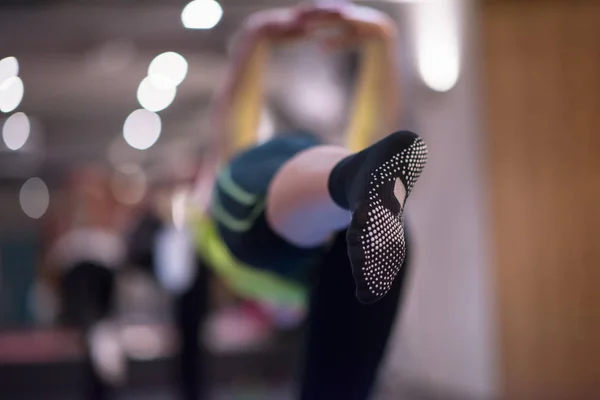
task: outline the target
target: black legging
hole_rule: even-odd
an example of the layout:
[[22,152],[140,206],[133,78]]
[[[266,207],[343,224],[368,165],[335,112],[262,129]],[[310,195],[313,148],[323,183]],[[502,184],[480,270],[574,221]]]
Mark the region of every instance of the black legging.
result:
[[86,261],[80,261],[67,269],[61,280],[61,289],[63,301],[62,314],[61,318],[63,323],[86,330],[99,321],[109,315],[112,310],[112,303],[115,287],[115,275],[114,270],[98,262]]
[[311,296],[309,315],[309,327],[300,387],[300,400],[329,400],[333,399],[354,400],[366,400],[370,397],[399,306],[409,263],[408,252],[405,265],[401,270],[392,289],[383,299],[372,305],[363,305],[355,298],[355,286],[347,253],[345,234],[339,234],[333,247],[326,255],[318,271],[318,277]]
[[[409,255],[391,291],[380,301],[371,305],[362,305],[356,300],[354,283],[347,254],[345,234],[339,234],[334,245],[325,256],[318,270],[315,284],[311,294],[308,322],[309,326],[304,349],[304,362],[300,379],[299,396],[300,400],[329,400],[333,399],[356,400],[366,400],[370,397],[399,306],[409,263]],[[199,261],[199,271],[194,284],[187,293],[176,301],[176,322],[181,343],[181,351],[177,358],[177,372],[180,394],[184,400],[204,400],[206,395],[206,349],[198,340],[198,328],[208,311],[208,288],[210,276],[208,269]]]
[[174,317],[180,349],[175,358],[175,376],[179,393],[183,400],[205,400],[207,395],[206,384],[206,365],[207,352],[203,342],[199,340],[198,330],[209,311],[209,285],[211,273],[199,259],[197,263],[198,268],[195,280],[186,293],[176,298],[174,304]]
[[[173,312],[175,332],[179,346],[179,350],[176,354],[172,365],[175,384],[175,389],[182,400],[204,400],[207,392],[205,382],[206,370],[205,366],[206,352],[205,347],[198,337],[199,328],[208,313],[209,295],[209,272],[200,259],[197,259],[197,273],[193,282],[184,293],[174,297]],[[147,210],[140,217],[128,237],[128,259],[130,264],[139,267],[156,278],[157,274],[155,262],[155,240],[165,226],[161,219],[151,210]]]
[[[64,323],[79,329],[85,337],[91,328],[97,323],[108,316],[112,310],[112,303],[115,287],[115,271],[100,263],[88,261],[83,261],[77,263],[69,268],[62,278],[61,284],[63,304],[62,314],[61,318]],[[89,343],[84,339],[85,356],[83,368],[84,374],[84,398],[88,400],[102,400],[108,398],[111,389],[98,375],[94,369],[90,354]]]

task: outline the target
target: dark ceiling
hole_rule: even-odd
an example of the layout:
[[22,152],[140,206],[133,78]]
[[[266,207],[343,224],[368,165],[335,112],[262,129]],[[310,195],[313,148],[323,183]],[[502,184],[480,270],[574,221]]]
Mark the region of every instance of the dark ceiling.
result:
[[[36,121],[30,142],[22,151],[12,152],[0,147],[0,180],[20,180],[33,174],[61,174],[65,169],[90,161],[106,162],[111,159],[111,149],[119,148],[135,161],[149,164],[171,158],[193,158],[208,136],[206,119],[208,102],[227,69],[226,51],[228,39],[248,14],[257,10],[294,2],[281,0],[263,1],[223,0],[224,17],[214,29],[206,31],[184,29],[179,16],[186,2],[177,0],[63,1],[35,0],[19,2],[3,1],[0,11],[0,57],[15,56],[19,60],[21,77],[25,87],[24,98],[17,111],[23,111]],[[145,76],[150,59],[165,51],[177,51],[188,60],[189,70],[186,80],[179,86],[176,99],[170,107],[159,113],[163,121],[162,135],[156,145],[144,152],[127,149],[122,138],[123,121],[130,112],[140,107],[136,98],[137,85]],[[280,87],[285,75],[275,68],[269,75],[271,87]],[[99,68],[107,59],[120,67],[110,70]]]

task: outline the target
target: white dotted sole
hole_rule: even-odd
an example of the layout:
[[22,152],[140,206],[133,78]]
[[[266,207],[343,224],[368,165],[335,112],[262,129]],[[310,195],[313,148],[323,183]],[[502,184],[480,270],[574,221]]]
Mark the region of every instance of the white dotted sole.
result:
[[[413,144],[384,163],[371,174],[371,179],[369,183],[368,201],[365,205],[368,209],[367,213],[368,217],[359,234],[364,256],[364,263],[362,270],[365,282],[372,296],[379,298],[386,294],[390,289],[396,276],[404,262],[406,251],[403,221],[403,210],[404,201],[411,191],[425,165],[427,156],[427,150],[423,140],[417,139]],[[393,194],[400,205],[400,211],[396,216],[391,210],[384,206],[381,192],[382,186],[394,181]],[[406,183],[407,187],[402,183],[401,176]]]

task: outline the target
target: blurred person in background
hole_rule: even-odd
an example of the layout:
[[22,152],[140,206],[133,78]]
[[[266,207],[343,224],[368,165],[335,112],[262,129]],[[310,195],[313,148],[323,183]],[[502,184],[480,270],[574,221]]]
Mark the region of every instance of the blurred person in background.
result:
[[144,203],[139,209],[126,235],[129,266],[140,268],[155,280],[173,298],[172,313],[177,346],[174,362],[176,390],[183,399],[205,398],[208,391],[206,376],[209,350],[214,353],[234,353],[266,343],[273,333],[273,315],[278,315],[280,323],[289,322],[293,317],[272,309],[272,305],[265,305],[239,298],[222,286],[219,281],[212,279],[211,269],[206,268],[200,253],[195,250],[190,232],[182,219],[187,196],[185,191],[190,187],[188,180],[170,176],[168,179],[153,183]]
[[[216,184],[208,214],[194,214],[198,247],[212,269],[243,296],[291,306],[303,306],[306,291],[310,289],[309,330],[299,398],[310,400],[338,398],[364,400],[369,396],[395,315],[404,277],[407,252],[403,219],[404,204],[425,164],[426,148],[422,140],[412,132],[397,132],[358,153],[339,146],[328,146],[311,133],[292,131],[256,146],[251,143],[262,105],[258,72],[262,68],[266,49],[274,42],[304,38],[325,28],[335,28],[334,35],[324,37],[327,46],[334,48],[356,43],[377,48],[376,58],[392,72],[394,25],[388,17],[371,9],[349,5],[268,10],[251,16],[241,28],[229,80],[217,99],[215,137],[218,142],[215,165],[234,155],[219,173],[203,171],[198,183],[206,190],[206,182],[216,176]],[[244,141],[241,153],[227,154],[231,126]],[[395,120],[375,121],[367,130],[391,130]],[[390,110],[395,102],[378,104],[380,110]]]
[[113,198],[107,174],[101,167],[89,166],[73,174],[54,210],[51,220],[53,237],[47,256],[47,275],[53,276],[57,285],[60,301],[59,319],[63,324],[81,330],[85,352],[86,388],[86,398],[101,399],[107,396],[111,387],[121,383],[125,377],[126,359],[120,344],[118,327],[111,319],[113,312],[117,272],[124,266],[126,259],[125,244],[122,238],[121,208]]
[[177,222],[177,187],[185,186],[185,182],[161,182],[154,184],[147,196],[146,202],[141,206],[126,235],[128,264],[134,267],[140,268],[154,278],[173,298],[173,314],[174,326],[178,348],[174,363],[176,388],[183,399],[197,399],[206,397],[205,370],[206,349],[204,343],[199,338],[199,329],[207,314],[210,296],[209,280],[209,271],[205,268],[199,255],[194,250],[192,240],[186,228]]

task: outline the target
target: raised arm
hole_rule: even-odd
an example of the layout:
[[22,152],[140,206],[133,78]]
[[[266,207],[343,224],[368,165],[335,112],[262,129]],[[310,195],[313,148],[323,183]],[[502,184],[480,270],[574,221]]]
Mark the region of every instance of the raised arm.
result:
[[[253,144],[260,120],[263,103],[263,76],[271,45],[305,38],[323,26],[339,27],[340,34],[324,39],[324,44],[330,48],[349,46],[358,46],[363,48],[362,66],[353,106],[353,111],[347,134],[350,147],[357,149],[365,147],[373,135],[387,130],[392,131],[398,114],[398,105],[396,88],[395,43],[396,30],[393,21],[385,14],[370,8],[343,3],[321,3],[317,2],[292,8],[278,8],[255,13],[246,19],[236,36],[230,67],[225,83],[216,95],[212,112],[211,134],[212,138],[210,157],[206,165],[213,169],[239,149]],[[208,171],[209,175],[217,171]]]
[[368,146],[380,136],[396,129],[400,112],[398,72],[399,68],[396,61],[397,31],[394,21],[388,15],[367,7],[349,5],[343,8],[341,15],[341,25],[346,28],[346,33],[342,36],[333,39],[326,44],[330,47],[351,46],[357,47],[361,50],[360,73],[357,81],[350,119],[346,133],[348,147],[356,151],[360,150]]
[[[305,25],[301,22],[299,8],[279,8],[256,13],[247,18],[236,35],[230,68],[224,85],[216,95],[212,117],[212,133],[214,140],[212,149],[217,150],[213,154],[221,159],[230,157],[229,151],[252,144],[260,121],[261,109],[263,105],[263,73],[269,54],[269,49],[272,44],[304,37],[306,33]],[[233,139],[237,143],[230,143]]]

